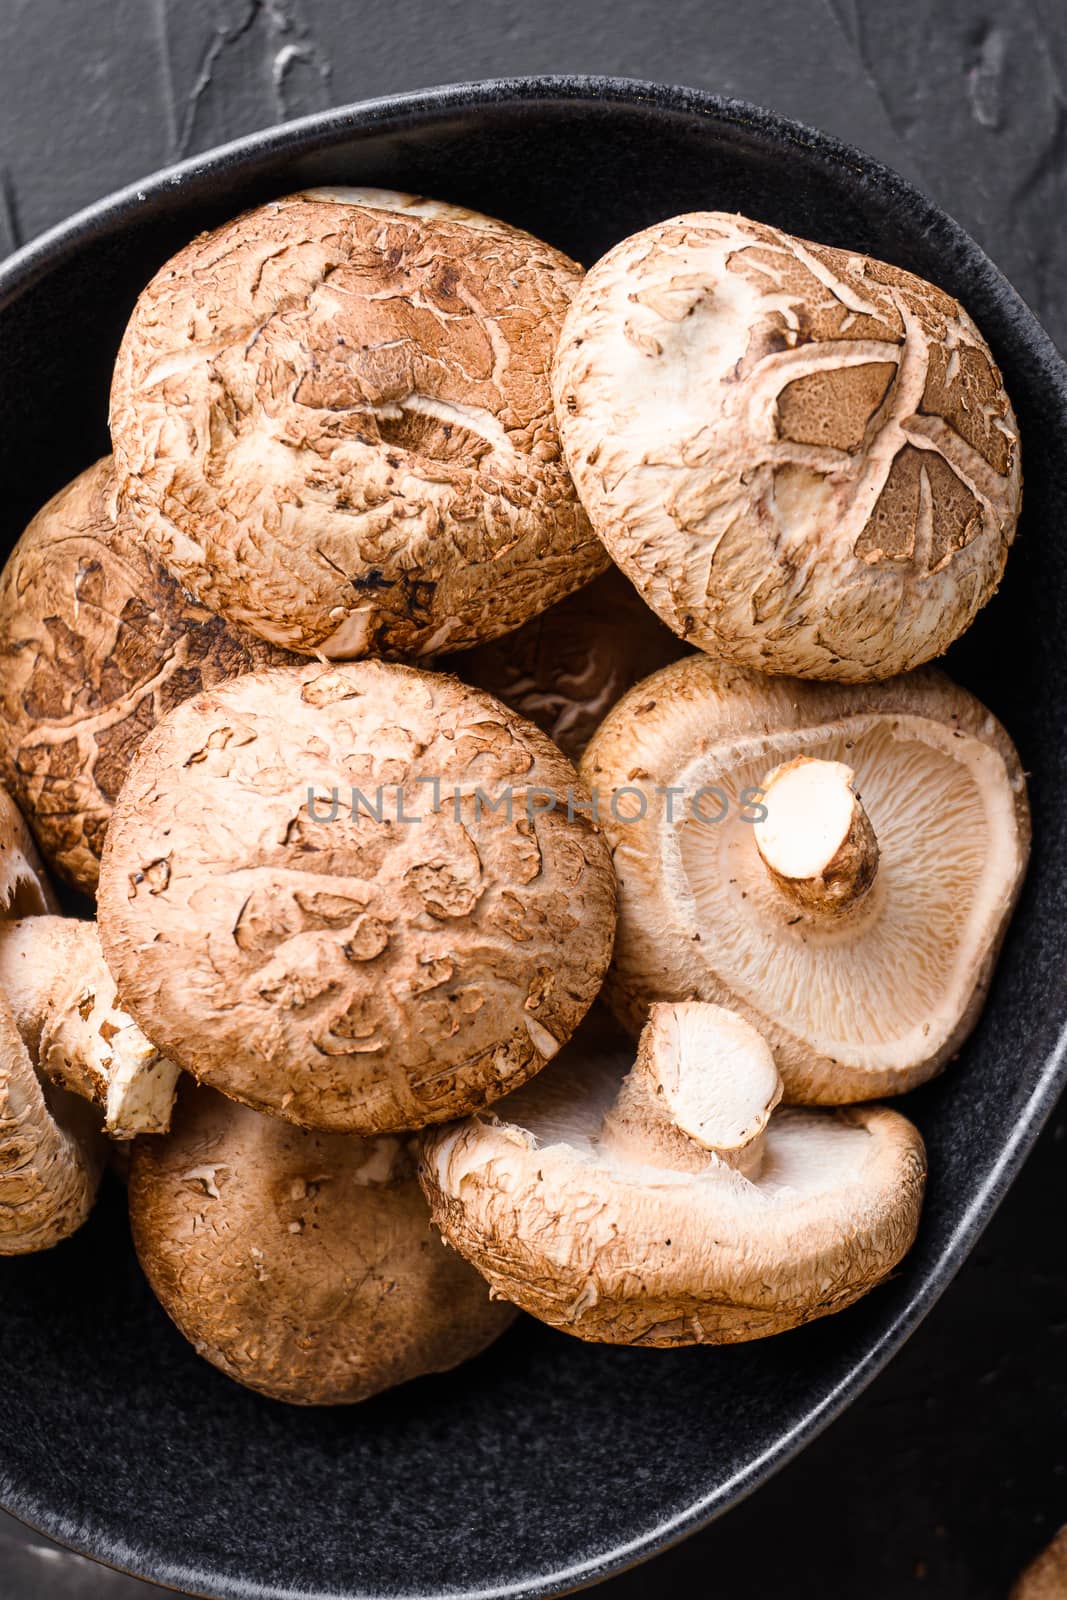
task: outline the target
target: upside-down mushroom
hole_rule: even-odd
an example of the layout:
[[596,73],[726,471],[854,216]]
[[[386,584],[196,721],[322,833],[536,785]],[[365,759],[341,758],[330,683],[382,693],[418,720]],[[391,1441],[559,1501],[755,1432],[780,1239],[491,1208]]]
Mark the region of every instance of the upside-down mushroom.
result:
[[940,655],[993,594],[1003,573],[1021,502],[1018,428],[992,353],[972,320],[954,298],[914,275],[854,251],[812,243],[743,217],[705,211],[672,218],[624,240],[591,269],[574,298],[561,338],[552,382],[566,458],[594,527],[621,568],[662,618],[692,645],[768,673],[857,681],[886,678]]
[[716,1006],[692,1002],[653,1006],[632,1071],[624,1078],[616,1057],[586,1053],[577,1040],[554,1067],[486,1113],[424,1134],[419,1174],[436,1223],[446,1240],[482,1272],[495,1292],[562,1331],[593,1341],[650,1346],[733,1343],[774,1334],[845,1308],[887,1276],[912,1245],[926,1177],[921,1135],[905,1117],[879,1106],[836,1111],[775,1108],[783,1089],[766,1041],[743,1019]]
[[[103,1145],[97,1119],[86,1104],[42,1081],[0,985],[0,1256],[23,1254],[48,1248],[74,1233],[86,1219],[94,1201],[103,1164]],[[0,934],[11,916],[47,912],[53,903],[29,834],[10,798],[0,790]]]
[[112,808],[133,751],[161,714],[184,698],[227,677],[285,660],[285,652],[234,628],[187,596],[148,553],[126,514],[117,506],[112,459],[106,457],[78,476],[42,508],[23,533],[0,576],[0,776],[20,805],[51,868],[83,891],[95,892],[101,848]]
[[462,649],[514,628],[607,565],[563,464],[547,375],[562,320],[582,273],[574,262],[523,231],[460,209],[379,190],[333,189],[297,194],[259,207],[194,240],[159,271],[137,303],[118,357],[112,392],[111,426],[120,487],[147,542],[171,573],[205,604],[262,636],[297,652],[347,659],[372,654],[416,656]]
[[610,955],[615,913],[614,876],[605,842],[586,812],[574,769],[544,735],[491,697],[444,675],[371,662],[272,669],[233,680],[177,706],[141,744],[115,808],[101,867],[99,914],[104,951],[125,1003],[154,1044],[198,1078],[252,1106],[310,1127],[365,1134],[417,1127],[485,1105],[540,1070],[572,1032],[599,989]]
[[492,1301],[484,1281],[436,1236],[417,1182],[410,1138],[385,1136],[375,1139],[309,1132],[270,1118],[187,1081],[179,1098],[173,1131],[167,1139],[140,1139],[133,1148],[129,1182],[130,1217],[137,1254],[154,1291],[169,1315],[198,1353],[233,1379],[275,1399],[303,1405],[349,1404],[424,1374],[448,1370],[486,1348],[512,1322],[515,1308]]
[[700,999],[730,1006],[745,1015],[769,1040],[791,1101],[844,1103],[900,1092],[930,1077],[957,1051],[979,1015],[1028,857],[1029,821],[1025,779],[1011,739],[979,702],[931,668],[879,685],[847,686],[777,680],[703,656],[692,656],[662,670],[629,692],[609,715],[587,750],[581,767],[613,850],[620,895],[619,927],[605,998],[634,1034],[656,1000]]
[[628,687],[685,653],[685,647],[651,610],[615,567],[508,635],[441,662],[463,680],[488,691],[543,729],[571,760],[578,760],[599,723]]

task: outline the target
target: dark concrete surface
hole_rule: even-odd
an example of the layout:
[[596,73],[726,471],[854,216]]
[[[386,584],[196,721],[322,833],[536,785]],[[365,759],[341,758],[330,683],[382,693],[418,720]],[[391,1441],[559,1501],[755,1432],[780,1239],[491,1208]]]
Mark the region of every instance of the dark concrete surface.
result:
[[[547,0],[520,6],[494,0],[222,0],[3,0],[0,10],[0,255],[91,200],[181,156],[271,122],[346,101],[462,78],[545,72],[601,72],[677,81],[763,102],[863,146],[919,183],[972,230],[1062,344],[1067,344],[1067,229],[1067,13],[1059,0],[743,0]],[[970,1263],[905,1351],[843,1419],[768,1486],[707,1532],[601,1591],[617,1600],[664,1595],[712,1598],[742,1592],[763,1600],[881,1600],[928,1595],[944,1600],[992,1600],[1005,1594],[1017,1569],[1067,1517],[1067,1289],[1063,1237],[1067,1122],[1056,1118]],[[0,1515],[0,1600],[117,1600],[157,1591],[49,1550]]]

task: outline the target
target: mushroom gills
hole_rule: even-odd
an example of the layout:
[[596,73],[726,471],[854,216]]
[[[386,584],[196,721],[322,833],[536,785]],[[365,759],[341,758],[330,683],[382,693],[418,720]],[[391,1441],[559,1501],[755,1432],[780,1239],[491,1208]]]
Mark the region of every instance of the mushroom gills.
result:
[[493,1290],[551,1325],[588,1340],[656,1346],[737,1342],[785,1330],[848,1305],[891,1272],[915,1237],[925,1179],[925,1156],[918,1130],[899,1114],[875,1106],[843,1111],[776,1108],[783,1087],[764,1040],[743,1018],[713,1004],[686,1002],[653,1006],[630,1074],[602,1045],[577,1036],[554,1067],[498,1103],[493,1113],[424,1133],[420,1175],[435,1221],[447,1239],[486,1276]]

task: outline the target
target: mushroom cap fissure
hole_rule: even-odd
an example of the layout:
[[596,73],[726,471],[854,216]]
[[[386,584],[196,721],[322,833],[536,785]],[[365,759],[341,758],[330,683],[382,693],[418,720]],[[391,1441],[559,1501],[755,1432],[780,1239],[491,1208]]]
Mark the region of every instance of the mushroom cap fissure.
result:
[[345,658],[370,654],[417,655],[470,646],[517,626],[607,565],[563,463],[547,376],[556,340],[581,271],[570,259],[517,229],[400,196],[386,209],[381,192],[365,204],[299,194],[261,207],[193,241],[159,272],[138,301],[119,354],[112,391],[112,433],[121,488],[147,541],[170,571],[212,609],[293,650]]
[[491,1114],[423,1134],[420,1175],[434,1220],[446,1239],[487,1277],[493,1289],[548,1324],[588,1340],[654,1346],[736,1342],[782,1331],[846,1307],[891,1271],[914,1241],[925,1180],[925,1155],[918,1131],[904,1118],[881,1107],[832,1112],[788,1109],[771,1116],[760,1175],[754,1180],[712,1157],[700,1173],[667,1170],[599,1139],[603,1109],[619,1091],[620,1069],[595,1060],[575,1060],[573,1051],[550,1072],[499,1104]]
[[370,1132],[421,1126],[484,1105],[538,1070],[569,1036],[599,989],[610,955],[615,913],[614,877],[605,841],[586,815],[566,808],[578,775],[544,735],[485,694],[448,677],[380,663],[282,668],[235,680],[176,708],[143,743],[117,805],[100,876],[102,942],[125,1004],[155,1043],[190,1072],[238,1099],[308,1126]]
[[0,774],[29,817],[45,855],[58,873],[88,893],[95,891],[102,847],[113,804],[138,743],[172,705],[231,676],[286,660],[286,652],[235,629],[187,595],[149,554],[132,523],[117,506],[112,460],[107,457],[86,470],[49,501],[27,527],[0,576]]
[[[583,758],[582,777],[597,793],[619,880],[620,916],[606,998],[635,1034],[655,1001],[699,998],[736,1009],[766,1035],[792,1101],[844,1103],[902,1091],[932,1075],[955,1052],[975,1022],[1028,859],[1029,825],[1025,782],[1016,752],[1003,729],[973,697],[930,669],[879,685],[847,686],[781,681],[697,655],[667,668],[630,692],[609,716]],[[846,919],[822,918],[790,903],[765,870],[743,802],[746,789],[758,790],[769,768],[803,754],[851,766],[880,850],[875,883]],[[672,820],[651,803],[644,819],[619,823],[602,797],[625,784],[636,767],[648,792],[673,785],[684,797],[712,784],[729,799],[724,821],[704,823],[680,800]]]
[[233,1379],[277,1399],[300,1404],[351,1404],[425,1373],[447,1370],[487,1347],[512,1320],[514,1308],[491,1301],[485,1282],[435,1234],[415,1177],[414,1160],[406,1140],[309,1132],[235,1104],[210,1090],[187,1084],[180,1095],[173,1132],[167,1140],[139,1140],[134,1148],[129,1181],[130,1214],[136,1250],[153,1290],[174,1322],[201,1354]]
[[994,592],[1003,572],[1022,496],[1018,432],[1001,376],[979,329],[953,298],[912,274],[854,252],[811,243],[742,217],[710,212],[680,216],[624,240],[589,271],[568,314],[552,378],[565,454],[590,519],[614,558],[662,618],[682,637],[708,651],[770,673],[860,681],[891,676],[941,654]]

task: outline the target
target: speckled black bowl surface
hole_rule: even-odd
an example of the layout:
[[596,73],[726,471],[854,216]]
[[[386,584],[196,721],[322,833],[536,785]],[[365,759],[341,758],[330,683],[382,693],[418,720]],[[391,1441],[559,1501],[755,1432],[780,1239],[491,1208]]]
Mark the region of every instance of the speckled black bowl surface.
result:
[[368,182],[460,201],[529,228],[588,263],[624,234],[687,208],[737,209],[815,239],[872,253],[923,274],[960,297],[982,327],[1001,365],[1022,427],[1027,505],[1003,590],[954,653],[949,666],[1009,725],[1032,777],[1035,840],[1032,866],[980,1027],[950,1072],[905,1103],[928,1140],[932,1176],[918,1244],[896,1278],[849,1312],[771,1341],[722,1350],[634,1351],[586,1346],[524,1320],[488,1354],[450,1378],[424,1380],[353,1410],[301,1411],[258,1399],[199,1361],[153,1302],[133,1259],[117,1184],[79,1237],[45,1256],[0,1262],[0,1504],[70,1547],[175,1588],[220,1598],[546,1595],[581,1586],[677,1540],[750,1491],[817,1432],[878,1372],[947,1285],[1014,1175],[1061,1086],[1067,993],[1067,845],[1063,791],[1067,677],[1062,640],[1067,614],[1067,373],[1041,328],[975,243],[932,203],[864,155],[766,112],[681,89],[601,79],[549,79],[459,86],[355,106],[240,141],[96,206],[13,257],[0,270],[0,472],[4,550],[40,502],[105,449],[109,369],[134,296],[165,257],[196,232],[254,202],[314,182]]

